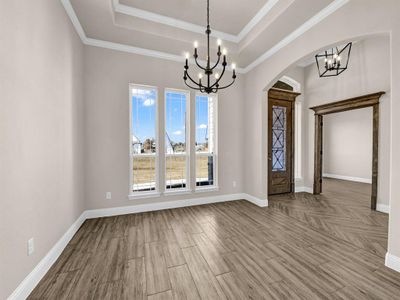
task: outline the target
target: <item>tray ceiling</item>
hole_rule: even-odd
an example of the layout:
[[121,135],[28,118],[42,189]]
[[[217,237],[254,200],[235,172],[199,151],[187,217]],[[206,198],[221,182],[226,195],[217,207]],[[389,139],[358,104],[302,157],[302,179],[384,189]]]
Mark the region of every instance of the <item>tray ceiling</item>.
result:
[[[83,41],[87,44],[179,61],[185,51],[191,51],[194,39],[200,42],[199,52],[204,54],[206,43],[205,36],[206,0],[84,0],[61,0]],[[249,0],[243,1],[221,0],[210,0],[211,16],[211,25],[213,32],[211,44],[215,45],[216,38],[221,38],[229,52],[229,58],[237,63],[241,71],[247,71],[263,58],[285,45],[290,39],[294,39],[327,16],[348,2],[350,0]]]

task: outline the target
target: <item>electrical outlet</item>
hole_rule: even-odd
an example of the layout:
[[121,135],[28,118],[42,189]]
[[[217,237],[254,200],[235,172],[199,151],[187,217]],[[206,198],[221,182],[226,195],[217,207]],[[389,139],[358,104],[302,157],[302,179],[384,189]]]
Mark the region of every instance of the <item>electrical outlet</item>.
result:
[[237,186],[236,181],[233,181],[232,184],[233,187],[235,188]]
[[29,256],[34,253],[34,238],[32,238],[28,240],[27,247],[28,256]]
[[106,195],[106,200],[111,200],[112,199],[112,195],[111,192],[107,192]]

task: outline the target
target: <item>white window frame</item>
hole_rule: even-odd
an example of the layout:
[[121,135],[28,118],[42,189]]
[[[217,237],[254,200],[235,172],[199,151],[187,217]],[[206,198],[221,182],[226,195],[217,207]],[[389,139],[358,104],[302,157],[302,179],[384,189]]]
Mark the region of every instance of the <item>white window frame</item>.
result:
[[[164,148],[163,150],[165,155],[164,178],[164,194],[169,195],[178,193],[185,193],[190,192],[190,181],[191,183],[190,174],[190,161],[191,163],[190,154],[190,108],[190,92],[186,90],[177,89],[169,88],[164,89]],[[167,108],[166,104],[167,100],[167,96],[166,96],[168,92],[173,92],[185,94],[186,98],[186,102],[185,137],[186,148],[184,153],[169,154],[165,152],[166,146],[166,134]],[[186,188],[173,188],[167,189],[167,157],[186,157]]]
[[[129,194],[128,198],[131,199],[151,197],[155,197],[160,196],[159,167],[159,153],[160,149],[159,136],[159,127],[158,104],[159,100],[158,95],[158,88],[154,86],[143,85],[130,83],[129,86]],[[155,132],[156,150],[155,154],[133,154],[132,143],[132,95],[132,89],[134,88],[151,90],[155,90],[156,95],[155,104]],[[135,156],[140,157],[155,157],[155,190],[151,191],[135,192],[133,190],[133,159]]]
[[[217,191],[219,190],[218,179],[218,94],[209,95],[204,93],[196,92],[195,97],[195,115],[194,113],[195,121],[194,123],[196,127],[196,122],[197,110],[196,112],[197,105],[196,107],[197,96],[204,96],[213,98],[214,118],[214,153],[204,152],[197,152],[196,149],[194,150],[195,156],[195,164],[194,162],[195,170],[194,174],[195,180],[195,187],[194,185],[195,192],[202,192]],[[197,161],[197,157],[208,157],[213,156],[213,185],[201,186],[197,186],[197,178],[196,173]],[[197,139],[196,132],[198,128],[195,128],[195,142]]]

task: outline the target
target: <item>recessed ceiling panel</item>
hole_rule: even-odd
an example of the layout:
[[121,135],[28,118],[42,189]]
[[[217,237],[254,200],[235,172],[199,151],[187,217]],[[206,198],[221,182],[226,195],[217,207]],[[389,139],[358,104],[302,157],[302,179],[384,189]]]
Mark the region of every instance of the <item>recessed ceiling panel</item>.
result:
[[[267,2],[267,0],[210,0],[210,21],[212,29],[232,34],[237,35]],[[121,4],[148,11],[198,25],[206,25],[206,0],[120,0]]]

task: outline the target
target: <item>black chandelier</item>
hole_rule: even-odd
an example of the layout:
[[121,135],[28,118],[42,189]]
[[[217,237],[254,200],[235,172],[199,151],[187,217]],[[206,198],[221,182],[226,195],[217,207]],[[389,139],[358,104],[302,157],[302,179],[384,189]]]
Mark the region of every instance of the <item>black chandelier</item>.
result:
[[[227,65],[226,56],[227,52],[224,48],[221,53],[221,41],[219,38],[217,41],[218,48],[217,55],[217,62],[211,66],[210,47],[210,37],[211,31],[209,21],[209,0],[207,0],[207,28],[205,32],[207,36],[207,50],[206,65],[204,68],[198,61],[198,50],[197,52],[198,44],[197,40],[194,43],[194,52],[193,56],[196,64],[202,71],[198,74],[198,82],[191,77],[188,72],[189,67],[188,63],[189,57],[189,53],[186,54],[186,62],[184,68],[184,74],[183,78],[185,83],[189,88],[194,89],[206,94],[216,93],[220,90],[230,87],[235,81],[236,77],[235,68],[236,70],[236,65],[232,64],[233,75],[232,76],[232,82],[229,84],[224,86],[220,86],[220,81],[224,74]],[[221,59],[221,55],[223,55],[222,68],[221,74],[217,73],[214,74],[215,79],[212,83],[212,77],[214,70],[219,64]],[[206,77],[206,83],[203,84],[202,80],[203,78],[203,72]]]
[[347,69],[351,50],[352,42],[351,42],[344,46],[341,50],[337,47],[327,50],[322,53],[315,55],[315,57],[320,77],[328,77],[337,76],[344,72]]

